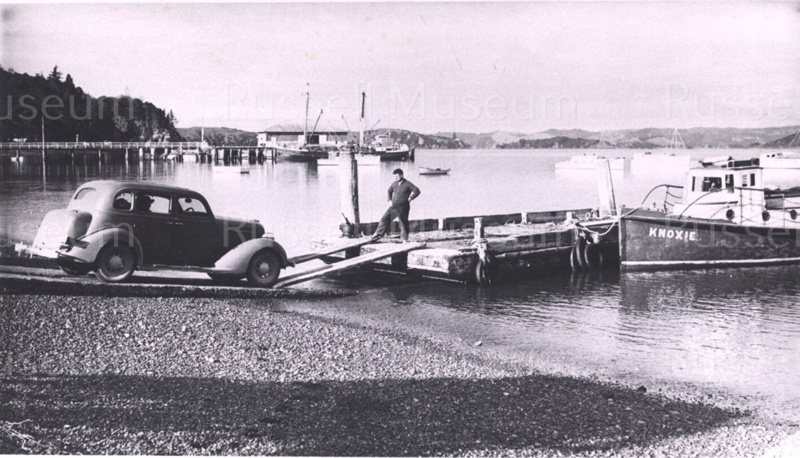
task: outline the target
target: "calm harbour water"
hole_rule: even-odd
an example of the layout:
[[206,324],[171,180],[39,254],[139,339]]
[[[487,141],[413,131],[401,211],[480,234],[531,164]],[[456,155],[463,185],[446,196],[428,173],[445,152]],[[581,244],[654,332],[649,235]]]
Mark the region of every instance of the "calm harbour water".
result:
[[[779,405],[800,407],[800,308],[797,304],[800,266],[627,274],[611,272],[581,276],[546,277],[485,288],[428,281],[392,285],[388,282],[370,284],[358,296],[325,304],[325,313],[355,316],[384,325],[406,327],[439,337],[484,342],[484,346],[545,367],[572,367],[575,373],[631,376],[644,381],[683,383],[748,397],[762,398]],[[94,179],[127,179],[151,181],[189,187],[204,194],[217,214],[259,219],[293,255],[307,251],[310,238],[336,234],[341,217],[338,168],[289,163],[253,165],[249,174],[241,175],[235,166],[219,172],[212,165],[188,163],[98,164],[95,156],[77,157],[74,165],[49,165],[43,178],[40,159],[33,157],[20,164],[0,160],[0,238],[31,241],[36,226],[48,210],[64,207],[78,184]],[[377,167],[358,167],[362,221],[376,221],[385,209],[386,193],[394,167],[404,168],[407,178],[422,188],[422,196],[412,204],[411,219],[595,207],[599,204],[593,171],[555,172],[555,163],[588,151],[550,150],[517,151],[507,150],[422,151],[414,163],[384,163]],[[682,184],[682,171],[669,169],[634,175],[629,167],[613,175],[617,204],[636,205],[653,186],[663,183]],[[737,158],[757,157],[759,151],[690,150],[693,159],[729,154]],[[417,166],[451,167],[449,176],[418,176]],[[320,309],[319,304],[301,303],[288,306],[300,310]],[[634,151],[614,150],[601,153],[631,158]],[[336,281],[320,281],[311,287],[348,286]]]

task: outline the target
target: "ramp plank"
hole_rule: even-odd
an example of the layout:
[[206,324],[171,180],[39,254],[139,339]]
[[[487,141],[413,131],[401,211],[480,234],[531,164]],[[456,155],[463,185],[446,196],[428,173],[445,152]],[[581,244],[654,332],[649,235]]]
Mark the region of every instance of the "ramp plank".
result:
[[341,251],[362,246],[373,242],[370,238],[361,238],[342,244],[329,247],[322,250],[293,257],[288,259],[290,264],[296,264],[320,258],[340,251]]
[[335,272],[341,271],[398,254],[404,253],[425,247],[425,243],[409,243],[407,244],[402,244],[392,248],[378,251],[342,261],[331,265],[322,266],[308,271],[285,277],[274,285],[275,289],[307,281]]

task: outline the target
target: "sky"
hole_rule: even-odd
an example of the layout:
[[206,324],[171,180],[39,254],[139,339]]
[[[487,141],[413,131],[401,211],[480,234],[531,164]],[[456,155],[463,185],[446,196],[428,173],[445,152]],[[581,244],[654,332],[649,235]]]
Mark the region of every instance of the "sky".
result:
[[128,94],[174,112],[179,126],[229,127],[258,132],[276,124],[318,124],[317,129],[358,129],[362,92],[366,94],[364,128],[396,128],[428,133],[509,131],[531,133],[553,128],[597,130],[632,128],[761,127],[800,125],[800,2],[777,1],[549,2],[267,3],[91,3],[3,4],[0,28],[0,65],[21,73],[49,73],[55,65],[92,96]]

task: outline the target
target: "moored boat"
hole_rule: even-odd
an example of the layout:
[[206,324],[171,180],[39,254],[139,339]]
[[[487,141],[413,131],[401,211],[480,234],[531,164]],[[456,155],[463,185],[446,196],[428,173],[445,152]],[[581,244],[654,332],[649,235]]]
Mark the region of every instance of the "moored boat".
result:
[[649,173],[659,172],[665,169],[677,169],[684,170],[690,167],[691,163],[690,155],[686,154],[680,154],[661,152],[657,152],[653,153],[648,151],[643,153],[635,153],[632,158],[631,163],[631,170],[634,174],[639,171]]
[[449,168],[446,169],[444,168],[419,167],[419,175],[445,175],[449,174],[450,170]]
[[[666,191],[663,201],[639,208],[624,210],[620,219],[620,260],[622,270],[655,270],[660,269],[800,263],[800,221],[797,216],[800,205],[800,187],[788,187],[780,188],[770,185],[770,170],[765,170],[757,159],[700,161],[702,165],[687,172],[684,186],[661,185],[650,192],[645,201],[659,189]],[[682,188],[682,196],[679,201],[672,202]]]
[[768,168],[785,169],[800,169],[800,153],[785,151],[778,152],[762,153],[759,158],[761,166],[766,169]]
[[283,160],[295,162],[312,162],[321,159],[328,159],[328,151],[321,147],[313,145],[293,146],[287,146],[275,147],[278,160]]
[[567,170],[594,170],[603,161],[607,160],[611,170],[624,170],[625,162],[625,157],[618,157],[610,158],[592,153],[573,156],[568,160],[556,163],[555,165],[556,169]]
[[406,144],[395,142],[390,136],[383,134],[376,136],[369,146],[368,154],[379,156],[382,161],[396,161],[407,160],[412,153],[412,149]]

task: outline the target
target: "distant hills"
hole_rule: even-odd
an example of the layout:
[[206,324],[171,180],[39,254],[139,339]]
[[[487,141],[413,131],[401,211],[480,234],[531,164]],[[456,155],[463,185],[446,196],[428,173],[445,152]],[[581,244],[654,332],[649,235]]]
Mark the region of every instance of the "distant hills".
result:
[[177,128],[178,133],[188,141],[201,141],[201,137],[211,145],[219,146],[224,145],[253,146],[257,145],[257,133],[230,128],[222,127],[207,128],[195,127]]
[[[658,128],[610,130],[596,132],[577,129],[563,130],[551,129],[536,133],[520,133],[501,131],[483,134],[456,133],[456,137],[475,148],[598,148],[622,148],[655,149],[669,146],[672,140],[674,129]],[[800,140],[795,139],[800,131],[800,126],[789,126],[785,127],[753,128],[711,128],[701,127],[679,130],[678,133],[686,148],[784,148],[793,144],[798,148]]]
[[[669,147],[673,139],[674,129],[657,128],[592,131],[577,129],[562,130],[552,129],[534,133],[499,131],[488,133],[469,133],[459,132],[426,134],[400,129],[383,128],[364,132],[367,140],[379,134],[386,134],[401,143],[420,148],[431,149],[579,149],[587,148],[632,149],[653,149]],[[702,127],[678,130],[678,134],[686,148],[777,148],[800,147],[800,126],[761,128],[708,128]],[[205,138],[211,145],[255,145],[257,133],[228,128],[205,128]],[[178,133],[188,141],[199,141],[201,128],[197,127],[177,129]],[[354,132],[350,140],[355,138]]]

